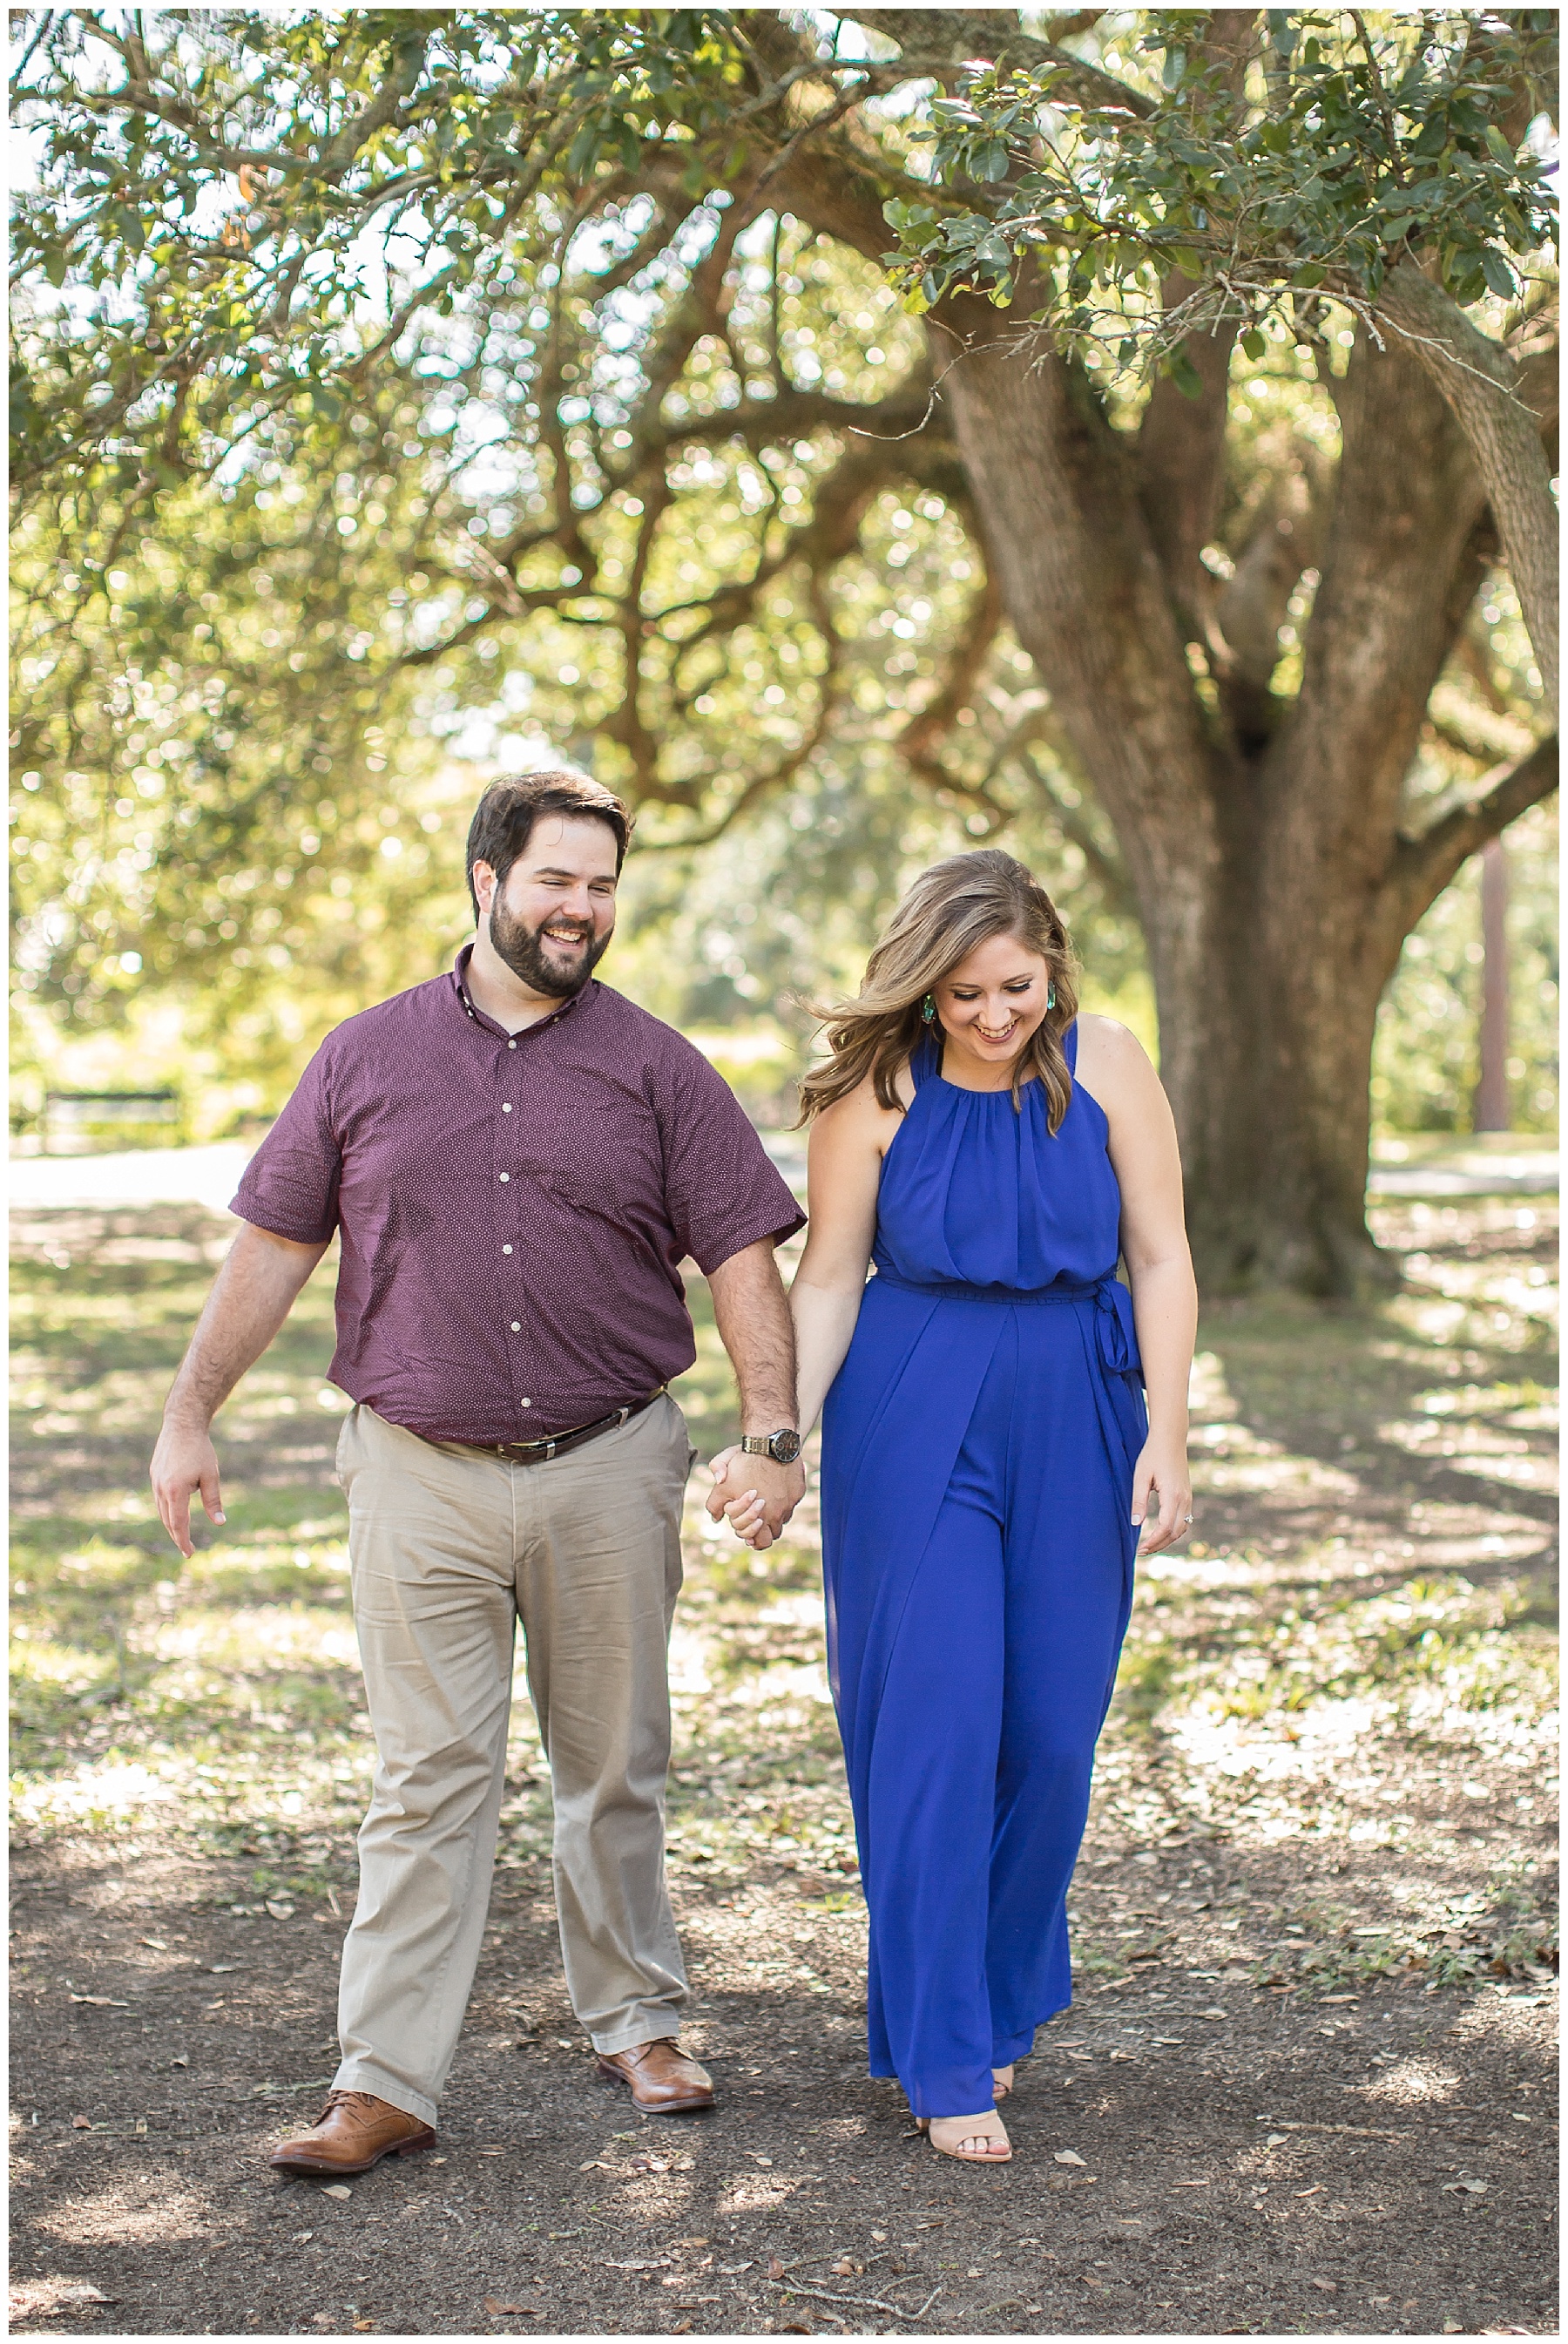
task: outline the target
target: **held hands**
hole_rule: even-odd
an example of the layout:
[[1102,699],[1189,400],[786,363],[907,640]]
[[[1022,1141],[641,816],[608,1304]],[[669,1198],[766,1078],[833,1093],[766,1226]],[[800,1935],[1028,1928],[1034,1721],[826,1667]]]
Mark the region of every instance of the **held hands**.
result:
[[706,1503],[710,1516],[717,1521],[728,1518],[739,1540],[758,1551],[765,1550],[777,1539],[805,1492],[806,1478],[803,1462],[783,1466],[768,1458],[748,1455],[736,1445],[720,1451],[711,1462],[714,1484]]
[[159,1515],[176,1547],[187,1558],[195,1552],[189,1526],[192,1496],[199,1490],[208,1520],[217,1526],[225,1523],[216,1453],[206,1427],[186,1426],[165,1421],[148,1470]]
[[1131,1520],[1145,1532],[1139,1550],[1141,1556],[1152,1555],[1189,1534],[1192,1521],[1191,1485],[1184,1441],[1156,1443],[1151,1438],[1141,1452],[1134,1471]]

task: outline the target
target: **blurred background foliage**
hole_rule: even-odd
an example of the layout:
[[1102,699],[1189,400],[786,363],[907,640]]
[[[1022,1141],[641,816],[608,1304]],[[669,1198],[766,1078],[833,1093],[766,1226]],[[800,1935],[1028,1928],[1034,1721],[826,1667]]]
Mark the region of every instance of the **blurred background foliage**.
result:
[[[759,1115],[787,1121],[814,997],[855,983],[878,925],[913,871],[938,855],[996,837],[1034,864],[1060,900],[1087,969],[1085,998],[1158,1044],[1140,925],[1111,831],[1058,744],[1034,666],[1001,620],[961,475],[940,439],[914,455],[895,442],[928,415],[928,346],[879,269],[784,214],[765,213],[731,236],[723,194],[606,205],[573,236],[543,201],[530,223],[494,241],[479,298],[427,305],[373,366],[343,364],[343,341],[373,327],[344,320],[332,386],[262,404],[210,460],[111,439],[72,474],[24,486],[14,537],[13,1129],[32,1130],[48,1085],[176,1084],[190,1138],[222,1137],[275,1111],[315,1042],[343,1015],[443,967],[469,928],[461,847],[472,800],[493,772],[568,758],[639,798],[640,823],[609,980],[700,1036]],[[1382,1130],[1468,1129],[1479,1012],[1477,865],[1471,863],[1419,924],[1383,1003],[1372,1085]],[[1221,579],[1256,547],[1261,514],[1302,528],[1339,443],[1324,369],[1291,340],[1267,338],[1232,358],[1226,501],[1208,565]],[[1531,747],[1540,687],[1513,591],[1499,576],[1473,609],[1435,694],[1408,795],[1413,815],[1453,801]],[[1513,985],[1509,1094],[1515,1128],[1546,1130],[1555,1120],[1554,806],[1539,806],[1508,832]],[[75,363],[69,314],[33,288],[17,300],[35,391]],[[1278,634],[1274,692],[1293,691],[1317,571],[1306,568]],[[650,380],[670,444],[651,505],[640,450]],[[1327,364],[1343,363],[1351,321],[1328,311]],[[722,331],[681,329],[696,287]],[[1148,393],[1129,381],[1109,394],[1123,424]]]

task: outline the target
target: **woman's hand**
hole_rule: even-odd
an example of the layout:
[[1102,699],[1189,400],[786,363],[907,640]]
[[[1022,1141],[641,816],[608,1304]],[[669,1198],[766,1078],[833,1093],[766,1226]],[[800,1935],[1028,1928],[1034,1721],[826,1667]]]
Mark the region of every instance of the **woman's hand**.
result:
[[1144,1531],[1139,1551],[1143,1556],[1152,1555],[1189,1534],[1192,1522],[1191,1475],[1183,1442],[1158,1442],[1151,1437],[1141,1452],[1134,1470],[1131,1520]]
[[728,1519],[738,1539],[760,1552],[773,1543],[773,1535],[767,1523],[763,1498],[756,1489],[744,1487],[744,1469],[751,1460],[737,1443],[722,1450],[710,1461],[714,1485],[707,1500],[707,1510],[715,1521]]

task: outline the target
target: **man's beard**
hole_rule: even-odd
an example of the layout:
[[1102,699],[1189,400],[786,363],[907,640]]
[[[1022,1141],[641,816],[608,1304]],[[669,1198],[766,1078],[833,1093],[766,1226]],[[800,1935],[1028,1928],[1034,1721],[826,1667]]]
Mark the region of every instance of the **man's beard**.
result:
[[492,902],[489,922],[490,941],[499,958],[534,992],[548,998],[570,999],[584,987],[610,941],[610,932],[597,937],[591,930],[580,930],[587,946],[573,963],[570,975],[547,955],[543,940],[544,927],[561,924],[558,917],[530,931],[522,921],[508,914],[498,899]]

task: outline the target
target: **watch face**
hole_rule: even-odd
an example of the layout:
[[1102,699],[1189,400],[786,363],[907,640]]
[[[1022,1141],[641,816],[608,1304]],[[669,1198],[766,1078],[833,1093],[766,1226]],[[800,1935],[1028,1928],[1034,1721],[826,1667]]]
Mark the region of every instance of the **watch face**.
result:
[[774,1435],[769,1444],[769,1450],[775,1460],[785,1464],[792,1463],[799,1459],[802,1445],[800,1437],[796,1430],[783,1430]]

